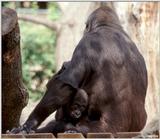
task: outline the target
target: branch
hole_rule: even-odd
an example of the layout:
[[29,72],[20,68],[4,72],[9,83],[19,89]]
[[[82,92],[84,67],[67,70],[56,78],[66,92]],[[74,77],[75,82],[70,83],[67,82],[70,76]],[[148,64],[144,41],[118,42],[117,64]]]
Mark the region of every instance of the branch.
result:
[[18,19],[21,20],[34,23],[36,24],[40,24],[45,26],[57,32],[58,32],[60,28],[60,24],[54,23],[54,22],[47,19],[40,18],[35,16],[27,15],[18,15]]

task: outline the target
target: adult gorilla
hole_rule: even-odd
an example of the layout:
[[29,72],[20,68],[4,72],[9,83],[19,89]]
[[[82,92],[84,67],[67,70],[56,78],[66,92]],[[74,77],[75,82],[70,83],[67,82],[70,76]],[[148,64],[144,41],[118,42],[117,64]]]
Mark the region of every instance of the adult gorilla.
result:
[[[144,126],[146,122],[146,114],[144,106],[147,86],[147,73],[145,63],[143,58],[136,46],[126,33],[124,31],[121,26],[117,15],[109,7],[101,7],[93,12],[89,17],[87,22],[85,31],[82,39],[81,39],[74,52],[70,64],[66,68],[51,79],[47,85],[47,89],[46,93],[40,102],[36,107],[20,130],[30,132],[31,130],[35,130],[46,117],[59,108],[62,107],[70,101],[75,94],[77,89],[80,88],[84,89],[87,93],[89,97],[89,101],[88,114],[83,116],[75,126],[75,130],[85,134],[88,132],[107,132],[140,131]],[[19,128],[12,130],[13,133],[20,132]]]

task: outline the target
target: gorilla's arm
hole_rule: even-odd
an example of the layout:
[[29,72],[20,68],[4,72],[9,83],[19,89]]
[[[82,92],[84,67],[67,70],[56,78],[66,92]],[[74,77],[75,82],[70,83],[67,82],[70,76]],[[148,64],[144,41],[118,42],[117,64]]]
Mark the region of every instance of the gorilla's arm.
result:
[[[74,52],[72,59],[67,65],[64,70],[62,69],[54,76],[52,78],[48,83],[47,86],[47,90],[44,96],[40,102],[32,112],[27,120],[24,124],[19,130],[19,132],[24,131],[25,131],[28,133],[32,130],[36,130],[39,125],[52,113],[64,105],[70,102],[70,100],[79,87],[83,82],[84,78],[86,75],[85,57],[84,56],[83,58],[81,53],[83,53],[80,48],[80,51],[78,46],[76,52]],[[11,133],[18,133],[16,128],[16,132],[14,132],[14,130],[11,131]],[[82,43],[79,45],[84,45],[84,42]]]
[[[11,133],[18,133],[24,131],[28,133],[31,131],[36,129],[45,119],[47,117],[57,109],[64,105],[69,101],[71,97],[73,92],[74,92],[74,88],[73,88],[69,85],[68,85],[57,79],[53,81],[53,85],[52,86],[53,88],[48,87],[47,91],[42,99],[32,112],[27,120],[21,128],[11,130]],[[52,80],[51,81],[52,83]]]

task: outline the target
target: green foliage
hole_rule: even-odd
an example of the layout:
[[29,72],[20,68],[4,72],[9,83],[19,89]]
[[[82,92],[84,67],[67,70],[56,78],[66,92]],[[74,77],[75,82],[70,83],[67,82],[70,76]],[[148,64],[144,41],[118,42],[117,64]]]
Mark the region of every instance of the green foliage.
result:
[[[52,20],[56,20],[60,18],[61,14],[61,12],[59,8],[57,3],[50,2],[48,5],[49,9],[48,10],[48,18]],[[57,14],[54,14],[55,13]]]
[[32,1],[31,6],[31,8],[36,9],[38,9],[37,1]]
[[2,2],[2,7],[6,7],[10,8],[15,9],[15,3],[14,2],[10,2],[4,1],[6,2]]
[[43,94],[45,91],[45,86],[47,82],[48,79],[52,76],[55,71],[55,44],[56,36],[54,32],[43,26],[25,22],[20,22],[21,39],[22,57],[23,77],[25,85],[26,85],[29,91],[30,97],[32,100],[36,100],[40,98]]

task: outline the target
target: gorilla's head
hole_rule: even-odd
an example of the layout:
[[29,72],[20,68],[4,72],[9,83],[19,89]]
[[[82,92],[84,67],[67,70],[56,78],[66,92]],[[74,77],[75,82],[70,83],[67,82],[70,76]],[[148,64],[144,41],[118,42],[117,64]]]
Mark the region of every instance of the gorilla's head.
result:
[[95,29],[100,26],[114,26],[121,27],[120,22],[117,15],[111,8],[107,7],[101,7],[97,9],[93,12],[91,14],[88,19],[86,23],[86,27],[85,32],[89,32]]

